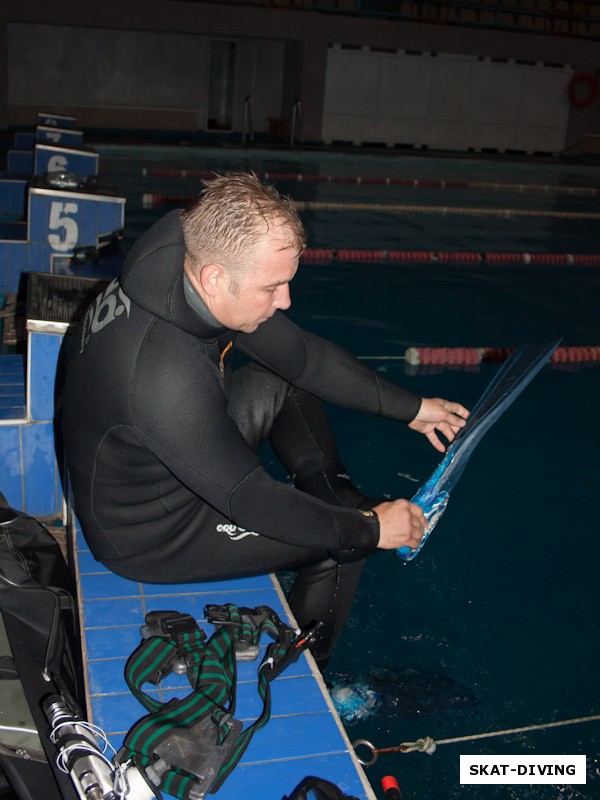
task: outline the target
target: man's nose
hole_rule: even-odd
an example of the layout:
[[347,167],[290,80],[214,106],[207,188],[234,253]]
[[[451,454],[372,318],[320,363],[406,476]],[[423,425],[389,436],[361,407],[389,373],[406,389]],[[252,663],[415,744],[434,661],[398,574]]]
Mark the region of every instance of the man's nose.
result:
[[289,284],[281,284],[277,289],[273,305],[279,309],[285,310],[291,307],[291,298],[290,293]]

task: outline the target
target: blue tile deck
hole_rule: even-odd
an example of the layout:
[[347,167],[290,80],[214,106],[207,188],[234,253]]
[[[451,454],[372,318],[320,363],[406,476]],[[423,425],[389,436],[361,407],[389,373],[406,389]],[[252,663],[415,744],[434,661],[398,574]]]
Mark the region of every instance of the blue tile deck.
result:
[[25,419],[26,411],[24,364],[23,356],[17,355],[3,354],[0,358],[0,424]]
[[[118,749],[131,726],[147,712],[129,691],[124,676],[125,661],[141,640],[140,629],[149,610],[174,610],[191,614],[210,636],[213,629],[203,618],[206,604],[231,602],[245,606],[270,605],[285,621],[290,622],[290,613],[275,577],[267,575],[252,578],[197,584],[157,585],[132,582],[116,576],[94,560],[79,531],[75,537],[74,550],[79,590],[89,719],[103,729],[112,745]],[[219,800],[236,800],[242,795],[248,800],[279,800],[310,774],[333,780],[345,793],[371,800],[375,797],[334,709],[320,674],[311,656],[305,654],[272,683],[272,713],[268,725],[256,734],[239,764],[218,792]],[[236,717],[248,725],[260,714],[262,704],[256,690],[257,661],[238,664],[238,693]],[[170,675],[158,687],[146,686],[145,691],[165,699],[186,694],[191,690],[184,676]],[[266,637],[262,643],[265,648],[270,640]]]

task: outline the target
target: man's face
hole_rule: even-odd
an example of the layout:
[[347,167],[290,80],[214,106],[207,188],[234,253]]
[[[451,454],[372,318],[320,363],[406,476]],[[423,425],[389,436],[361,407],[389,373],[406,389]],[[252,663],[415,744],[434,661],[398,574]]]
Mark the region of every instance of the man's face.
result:
[[232,281],[227,275],[219,283],[218,292],[214,298],[213,313],[220,322],[230,329],[247,333],[253,332],[279,309],[286,310],[291,306],[289,284],[298,269],[298,256],[296,250],[290,246],[280,230],[276,229],[269,232],[255,250],[242,277],[236,281]]

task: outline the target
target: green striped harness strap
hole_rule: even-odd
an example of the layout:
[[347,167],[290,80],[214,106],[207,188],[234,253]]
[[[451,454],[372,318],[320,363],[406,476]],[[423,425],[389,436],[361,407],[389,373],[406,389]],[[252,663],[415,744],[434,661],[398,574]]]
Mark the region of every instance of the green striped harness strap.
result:
[[[150,785],[183,800],[201,800],[208,793],[217,791],[243,755],[253,735],[268,722],[270,715],[270,682],[300,655],[313,640],[319,623],[304,631],[296,631],[285,624],[271,608],[263,606],[252,609],[227,604],[222,606],[210,605],[205,608],[206,619],[215,625],[215,631],[209,640],[191,615],[170,611],[158,611],[147,613],[142,631],[143,641],[126,662],[125,677],[132,692],[149,712],[130,729],[116,758],[121,763],[132,761],[145,775]],[[258,669],[258,692],[263,702],[263,712],[247,729],[234,717],[236,700],[236,653],[239,661],[258,657],[260,639],[265,632],[272,638]],[[144,692],[141,687],[147,683],[157,685],[172,672],[186,674],[193,691],[182,699],[174,698],[165,703]]]

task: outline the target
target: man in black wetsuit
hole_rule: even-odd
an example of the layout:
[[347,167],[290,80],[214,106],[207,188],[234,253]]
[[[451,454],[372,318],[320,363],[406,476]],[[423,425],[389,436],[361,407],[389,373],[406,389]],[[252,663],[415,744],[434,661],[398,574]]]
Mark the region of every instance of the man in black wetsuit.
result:
[[[324,623],[313,652],[325,663],[346,619],[366,555],[377,550],[417,545],[424,532],[422,509],[403,499],[390,502],[369,501],[350,481],[340,461],[321,400],[401,421],[425,435],[443,452],[437,431],[451,441],[469,413],[460,404],[419,397],[387,382],[343,350],[297,327],[281,312],[290,307],[290,288],[306,238],[293,204],[252,175],[239,173],[213,179],[189,209],[168,213],[134,244],[120,276],[95,300],[70,343],[63,397],[62,426],[76,510],[93,555],[118,575],[149,583],[179,583],[232,578],[286,569],[299,573],[288,601],[300,626],[317,619]],[[263,468],[256,451],[267,437],[294,483],[275,481]],[[249,358],[247,364],[232,372],[230,362],[234,348]]]

